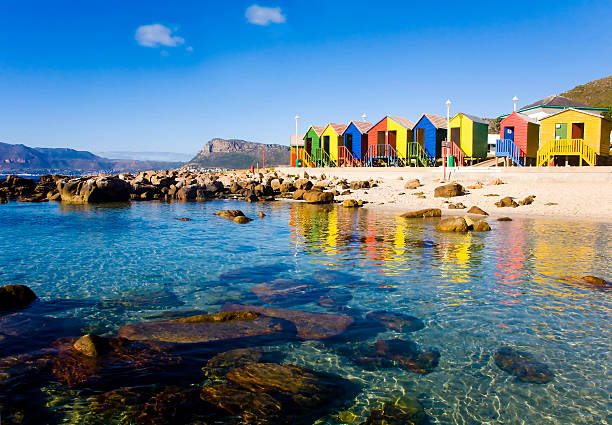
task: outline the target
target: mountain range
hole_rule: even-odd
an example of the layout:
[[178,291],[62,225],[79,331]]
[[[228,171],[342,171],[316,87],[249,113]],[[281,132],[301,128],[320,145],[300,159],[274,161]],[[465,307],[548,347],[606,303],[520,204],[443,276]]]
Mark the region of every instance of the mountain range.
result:
[[81,151],[65,148],[34,148],[19,144],[9,144],[0,142],[0,173],[50,173],[75,174],[134,172],[146,170],[178,168],[183,162],[153,161],[146,161],[104,158],[87,151]]

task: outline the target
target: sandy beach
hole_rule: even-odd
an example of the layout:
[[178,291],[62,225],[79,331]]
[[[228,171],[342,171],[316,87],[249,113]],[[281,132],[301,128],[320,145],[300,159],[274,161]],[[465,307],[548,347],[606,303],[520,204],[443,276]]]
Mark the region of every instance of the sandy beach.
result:
[[[305,171],[311,178],[323,175],[332,182],[334,178],[350,181],[371,179],[377,182],[377,187],[365,189],[351,190],[352,194],[336,196],[337,200],[353,199],[368,201],[364,208],[381,208],[397,210],[402,212],[426,208],[441,208],[443,215],[463,215],[474,205],[480,207],[492,217],[541,217],[598,221],[612,221],[612,167],[581,167],[548,169],[482,168],[447,169],[447,182],[457,182],[466,188],[466,195],[450,198],[434,198],[434,189],[442,184],[443,170],[439,168],[433,169],[393,168],[361,168],[305,169],[285,168],[277,170],[287,174],[302,175]],[[494,204],[508,195],[518,202],[529,196],[535,196],[533,204],[515,207],[498,207]],[[404,184],[413,179],[418,179],[422,185],[415,189],[405,189]],[[463,203],[466,209],[449,209],[449,204]]]

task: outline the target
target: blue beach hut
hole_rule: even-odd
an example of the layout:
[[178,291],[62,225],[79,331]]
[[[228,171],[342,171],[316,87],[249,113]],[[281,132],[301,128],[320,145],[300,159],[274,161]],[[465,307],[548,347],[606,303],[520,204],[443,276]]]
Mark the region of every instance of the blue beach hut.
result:
[[349,150],[356,160],[361,162],[364,156],[367,152],[368,144],[368,130],[372,127],[372,123],[356,121],[351,121],[343,134],[344,142],[344,146]]
[[414,142],[420,144],[430,158],[442,158],[441,147],[442,141],[446,138],[447,130],[447,123],[444,117],[432,114],[423,114],[414,127],[413,134]]

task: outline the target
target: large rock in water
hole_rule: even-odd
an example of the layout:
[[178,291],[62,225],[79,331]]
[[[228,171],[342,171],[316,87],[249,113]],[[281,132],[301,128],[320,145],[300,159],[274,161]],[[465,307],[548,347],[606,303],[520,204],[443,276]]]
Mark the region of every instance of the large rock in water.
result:
[[327,288],[292,279],[281,278],[259,284],[253,287],[251,291],[263,302],[268,304],[287,305],[295,305],[308,303],[316,300],[327,292]]
[[251,311],[236,311],[192,316],[180,319],[167,321],[157,321],[125,325],[119,329],[118,335],[129,340],[149,340],[180,343],[200,343],[217,342],[227,340],[255,337],[279,333],[285,330],[290,333],[281,321],[269,316],[267,317]]
[[131,184],[115,176],[104,176],[85,179],[75,179],[67,181],[63,180],[58,181],[57,185],[61,198],[62,202],[71,203],[94,203],[117,202],[129,201],[132,188]]
[[451,183],[441,186],[435,188],[434,193],[434,197],[443,197],[447,198],[452,197],[464,195],[464,189],[460,184],[456,183]]
[[441,215],[441,209],[437,208],[427,208],[429,209],[424,209],[405,213],[399,216],[402,218],[413,218],[436,217],[440,217]]
[[388,328],[402,332],[411,332],[423,329],[424,327],[422,320],[412,316],[404,314],[384,311],[374,311],[366,315],[366,319],[377,322]]
[[342,334],[355,320],[350,316],[338,314],[311,313],[288,309],[234,304],[229,303],[222,306],[222,311],[239,311],[246,310],[260,313],[262,315],[286,320],[293,323],[297,330],[297,336],[305,340],[330,338]]
[[468,232],[469,227],[466,221],[463,217],[450,217],[441,220],[436,224],[435,228],[440,231],[445,232]]
[[499,368],[508,373],[517,377],[520,381],[534,383],[545,383],[549,382],[553,379],[554,375],[549,369],[547,365],[534,359],[532,354],[516,350],[509,347],[501,347],[495,354],[494,359],[495,363]]
[[334,194],[331,192],[326,192],[314,190],[309,190],[311,191],[306,191],[303,195],[303,200],[307,202],[307,203],[318,204],[332,203],[334,199]]
[[8,310],[22,308],[28,305],[35,300],[37,297],[33,291],[28,287],[24,285],[8,285],[0,287],[0,310]]

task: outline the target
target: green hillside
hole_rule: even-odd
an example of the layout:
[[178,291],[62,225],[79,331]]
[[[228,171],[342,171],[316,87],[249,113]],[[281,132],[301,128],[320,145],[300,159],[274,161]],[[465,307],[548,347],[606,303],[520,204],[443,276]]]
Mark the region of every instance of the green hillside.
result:
[[577,86],[561,95],[577,101],[582,102],[597,107],[605,107],[612,108],[612,75],[598,80],[592,81],[583,85]]

